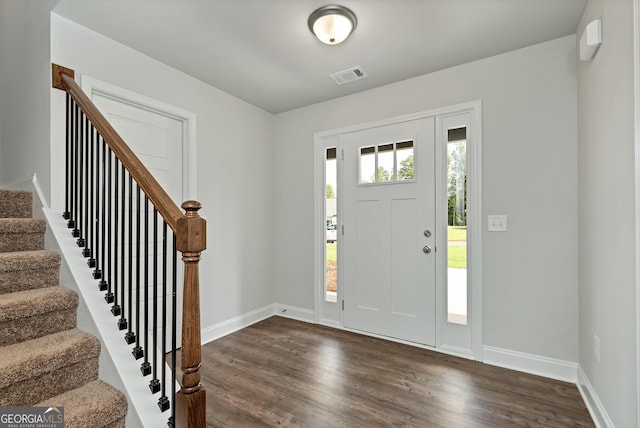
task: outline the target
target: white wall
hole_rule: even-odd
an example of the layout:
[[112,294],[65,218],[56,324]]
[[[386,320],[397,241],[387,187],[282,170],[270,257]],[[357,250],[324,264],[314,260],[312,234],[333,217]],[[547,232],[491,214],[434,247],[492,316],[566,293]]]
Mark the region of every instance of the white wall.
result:
[[[577,32],[581,35],[586,24],[596,18],[602,18],[603,42],[593,62],[580,62],[578,69],[578,127],[579,197],[580,365],[616,427],[637,427],[636,409],[635,270],[634,128],[633,71],[633,28],[631,0],[589,0]],[[600,338],[601,363],[595,363],[593,351],[594,334]]]
[[0,149],[0,185],[22,180],[28,176],[37,175],[45,197],[49,199],[50,193],[49,173],[50,169],[49,146],[49,93],[51,70],[49,58],[49,13],[58,0],[25,0],[21,1],[9,0],[0,0],[0,81]]
[[484,344],[574,362],[578,359],[577,211],[576,60],[575,36],[560,39],[338,99],[277,115],[275,123],[275,194],[276,211],[275,274],[276,302],[313,310],[313,136],[315,132],[481,99],[483,110],[483,214],[508,214],[510,231],[503,233],[484,233],[483,261],[484,279]]
[[[197,199],[204,205],[200,214],[207,219],[207,250],[203,253],[200,265],[201,315],[202,327],[205,328],[272,303],[273,299],[272,276],[272,233],[273,211],[272,196],[272,115],[116,42],[53,13],[51,24],[52,61],[75,70],[76,76],[84,74],[181,108],[197,114]],[[52,90],[53,116],[59,116],[64,110],[64,94],[60,91]],[[61,135],[56,135],[52,145],[62,145]],[[62,203],[58,198],[53,205]]]

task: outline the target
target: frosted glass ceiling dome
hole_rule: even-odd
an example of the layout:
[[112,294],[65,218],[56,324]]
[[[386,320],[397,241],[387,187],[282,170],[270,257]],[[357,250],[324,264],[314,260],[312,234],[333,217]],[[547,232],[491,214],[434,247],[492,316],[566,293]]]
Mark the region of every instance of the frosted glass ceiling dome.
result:
[[309,16],[308,25],[311,32],[322,42],[326,44],[333,45],[343,42],[351,33],[355,28],[357,24],[357,19],[354,13],[349,9],[343,6],[337,5],[326,5],[316,10]]

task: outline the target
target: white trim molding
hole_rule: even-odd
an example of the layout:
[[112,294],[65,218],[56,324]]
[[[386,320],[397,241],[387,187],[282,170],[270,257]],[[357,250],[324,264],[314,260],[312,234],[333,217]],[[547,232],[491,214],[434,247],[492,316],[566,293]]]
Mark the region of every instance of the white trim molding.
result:
[[577,387],[593,420],[594,423],[597,428],[614,428],[614,424],[607,413],[606,410],[584,372],[581,366],[578,366],[577,373]]
[[262,307],[202,329],[201,334],[201,340],[202,344],[206,344],[271,317],[275,315],[311,323],[315,323],[315,314],[313,310],[274,303]]
[[577,363],[511,350],[489,346],[483,346],[484,363],[504,368],[511,369],[527,373],[576,384],[578,364]]
[[208,343],[268,318],[274,315],[274,304],[270,304],[252,311],[232,318],[202,329],[201,332],[201,340],[202,344]]
[[[443,343],[441,338],[446,317],[441,307],[436,309],[436,350],[469,358],[471,354],[476,361],[483,361],[482,316],[483,299],[482,274],[482,183],[482,150],[481,146],[482,132],[481,114],[482,102],[478,100],[449,106],[363,123],[315,133],[314,139],[314,294],[315,322],[337,328],[344,327],[343,318],[343,311],[333,311],[323,298],[324,288],[325,253],[324,248],[325,243],[324,230],[325,219],[324,210],[325,191],[324,182],[324,150],[328,147],[336,146],[341,151],[343,134],[430,117],[438,118],[457,115],[468,115],[468,124],[472,143],[468,149],[468,174],[469,180],[468,205],[473,213],[468,217],[471,224],[468,246],[469,256],[469,266],[468,279],[471,287],[470,298],[469,322],[468,327],[471,331],[466,334],[464,340],[453,340],[448,343]],[[343,253],[340,241],[338,239],[338,266],[343,265]],[[339,162],[338,171],[338,194],[342,194],[340,187],[343,171]],[[341,223],[342,213],[342,204],[338,200],[338,227]],[[338,288],[337,302],[341,302],[344,287]],[[442,305],[444,300],[438,298],[441,291],[436,291],[436,305]],[[343,283],[340,269],[338,269],[338,284]],[[436,272],[436,277],[442,277],[442,273]],[[436,135],[436,143],[440,142]]]
[[183,159],[182,169],[183,173],[183,185],[182,192],[184,200],[197,199],[197,114],[192,112],[156,99],[131,91],[106,82],[81,74],[81,88],[91,100],[97,95],[128,105],[174,119],[182,123]]
[[634,157],[635,189],[635,247],[636,253],[635,258],[636,306],[636,421],[640,425],[640,0],[634,0],[633,5],[633,33],[634,71],[634,144],[635,155]]
[[315,312],[309,309],[292,306],[285,305],[276,303],[274,306],[274,310],[273,315],[275,315],[300,321],[311,323],[316,323],[315,318]]

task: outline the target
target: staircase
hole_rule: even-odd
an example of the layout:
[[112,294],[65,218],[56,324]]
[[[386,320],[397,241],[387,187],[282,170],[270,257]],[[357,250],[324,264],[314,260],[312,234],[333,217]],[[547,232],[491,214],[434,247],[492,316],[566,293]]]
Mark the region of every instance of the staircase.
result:
[[49,407],[64,407],[65,428],[104,427],[113,428],[124,427],[127,410],[127,399],[122,393],[98,378],[98,362],[100,351],[100,340],[76,328],[78,296],[75,292],[59,285],[60,255],[44,249],[45,220],[32,219],[32,195],[28,192],[0,190],[0,407],[36,406]]

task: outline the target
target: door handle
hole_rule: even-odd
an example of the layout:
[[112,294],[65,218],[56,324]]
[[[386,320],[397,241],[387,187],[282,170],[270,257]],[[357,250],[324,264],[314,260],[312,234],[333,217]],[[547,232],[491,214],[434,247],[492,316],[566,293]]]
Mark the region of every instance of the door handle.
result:
[[427,245],[423,247],[423,252],[427,254],[431,253],[432,250],[430,246]]

